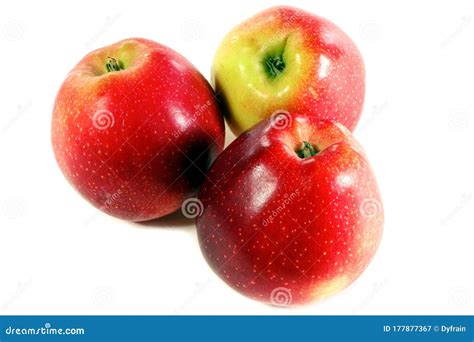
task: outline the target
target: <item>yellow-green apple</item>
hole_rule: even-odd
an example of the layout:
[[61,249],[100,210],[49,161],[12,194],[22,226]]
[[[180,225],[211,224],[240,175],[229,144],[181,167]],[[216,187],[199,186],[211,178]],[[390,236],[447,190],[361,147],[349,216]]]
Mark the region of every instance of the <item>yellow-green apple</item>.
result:
[[290,7],[275,7],[266,10],[243,22],[228,33],[220,45],[214,58],[211,81],[221,101],[225,116],[232,131],[237,135],[278,110],[282,109],[344,124],[351,132],[355,127],[361,114],[365,91],[365,73],[363,61],[358,49],[352,40],[332,22],[302,10]]
[[149,40],[136,38],[124,40],[89,53],[70,72],[58,92],[54,106],[52,121],[52,143],[56,159],[64,175],[74,188],[96,207],[113,216],[127,220],[140,221],[157,218],[172,212],[179,208],[183,200],[195,192],[202,181],[209,165],[222,150],[224,142],[224,123],[211,87],[194,66],[178,53],[165,46]]
[[324,298],[340,291],[353,282],[369,264],[380,242],[383,226],[383,212],[381,199],[375,177],[360,145],[343,125],[309,116],[280,113],[274,118],[265,120],[239,136],[214,162],[199,193],[203,211],[197,218],[197,232],[203,255],[213,270],[229,285],[240,293],[257,300],[276,305],[297,305]]

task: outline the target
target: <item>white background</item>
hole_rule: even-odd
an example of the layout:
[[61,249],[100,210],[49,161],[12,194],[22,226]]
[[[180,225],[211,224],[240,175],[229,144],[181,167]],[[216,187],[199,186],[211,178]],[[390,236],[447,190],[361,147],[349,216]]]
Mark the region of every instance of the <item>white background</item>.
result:
[[155,2],[114,0],[89,2],[1,1],[0,9],[0,314],[474,314],[474,246],[473,193],[474,157],[474,24],[472,3],[465,1],[437,3],[432,1],[407,2],[351,1],[291,1],[287,3],[329,18],[353,38],[363,54],[367,71],[367,93],[363,115],[355,134],[364,146],[377,176],[384,200],[386,221],[383,240],[377,255],[365,273],[349,288],[325,301],[294,309],[277,309],[245,298],[232,290],[213,274],[201,255],[192,223],[176,215],[145,226],[122,222],[98,212],[73,191],[56,165],[50,144],[50,118],[55,94],[68,71],[90,50],[133,36],[148,38],[166,44],[186,56],[208,78],[214,52],[225,33],[244,19],[271,5],[274,1],[179,1]]

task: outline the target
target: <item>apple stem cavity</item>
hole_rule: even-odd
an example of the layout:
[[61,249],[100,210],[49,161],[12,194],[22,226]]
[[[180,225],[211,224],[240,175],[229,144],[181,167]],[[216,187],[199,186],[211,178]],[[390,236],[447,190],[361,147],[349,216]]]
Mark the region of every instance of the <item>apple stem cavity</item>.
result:
[[265,63],[266,70],[267,72],[271,78],[275,78],[281,73],[282,73],[286,66],[282,55],[278,56],[270,56],[266,58]]
[[109,72],[124,70],[123,64],[115,58],[111,57],[107,57],[106,68],[108,73]]
[[303,159],[311,157],[316,155],[316,154],[320,151],[308,142],[303,140],[301,148],[298,150],[296,152],[299,158]]

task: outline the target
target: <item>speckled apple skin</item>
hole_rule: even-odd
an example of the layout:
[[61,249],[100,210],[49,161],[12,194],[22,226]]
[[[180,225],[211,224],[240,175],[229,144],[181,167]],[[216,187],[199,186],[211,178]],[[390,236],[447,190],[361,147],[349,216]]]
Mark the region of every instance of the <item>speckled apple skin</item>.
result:
[[[179,208],[183,200],[195,192],[202,181],[209,165],[222,150],[224,142],[224,124],[211,87],[194,66],[179,54],[165,46],[149,40],[135,38],[125,40],[92,52],[83,58],[68,75],[57,95],[52,116],[52,144],[57,162],[65,177],[80,194],[96,207],[111,215],[125,220],[140,221],[157,218],[172,212]],[[105,59],[109,56],[131,60],[131,65],[124,70],[102,74]]]
[[[202,252],[212,269],[229,285],[242,294],[262,302],[279,305],[276,290],[286,291],[284,305],[297,305],[324,298],[340,291],[353,282],[365,269],[374,255],[381,239],[383,227],[383,208],[377,184],[364,152],[348,130],[341,125],[307,116],[293,115],[287,127],[277,129],[271,120],[265,120],[239,137],[220,155],[212,166],[199,194],[204,208],[202,215],[197,218],[197,232]],[[316,156],[304,159],[299,158],[295,152],[303,140],[317,146],[320,151]]]
[[[286,110],[341,123],[351,131],[356,127],[362,111],[365,93],[365,69],[362,57],[355,43],[338,27],[326,19],[296,8],[284,6],[279,6],[264,10],[231,30],[224,38],[217,51],[214,59],[211,80],[222,103],[225,115],[231,129],[237,135],[278,110]],[[261,53],[275,42],[287,38],[287,69],[273,81],[266,78],[260,57],[248,62],[246,60]]]

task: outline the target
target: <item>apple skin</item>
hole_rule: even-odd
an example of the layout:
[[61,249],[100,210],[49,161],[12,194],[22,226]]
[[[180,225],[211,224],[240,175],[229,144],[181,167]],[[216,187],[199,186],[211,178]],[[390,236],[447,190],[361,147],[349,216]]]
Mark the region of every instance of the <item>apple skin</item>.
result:
[[[268,9],[243,22],[228,33],[221,43],[214,58],[211,77],[211,81],[220,99],[225,116],[232,131],[238,135],[278,110],[285,110],[341,123],[353,132],[361,115],[365,92],[365,72],[363,60],[357,47],[351,39],[333,23],[323,18],[296,8],[280,6]],[[268,57],[280,56],[285,64],[285,68],[274,77],[268,74]]]
[[55,156],[61,170],[72,186],[86,199],[96,207],[117,218],[134,221],[151,220],[168,214],[179,208],[183,200],[195,193],[201,183],[210,164],[223,149],[224,141],[224,123],[210,85],[190,62],[176,52],[161,44],[141,38],[131,38],[94,51],[85,56],[68,75],[57,94],[52,117],[52,144]]
[[[287,114],[278,115],[276,120],[267,119],[241,135],[218,157],[210,169],[197,198],[202,202],[203,211],[197,218],[197,232],[202,253],[213,270],[229,285],[242,294],[256,300],[276,305],[298,305],[321,299],[340,291],[353,282],[365,269],[374,255],[381,239],[383,227],[383,208],[377,184],[364,152],[348,130],[341,125],[303,115]],[[309,142],[320,151],[314,156],[302,159],[295,152],[304,140]]]

